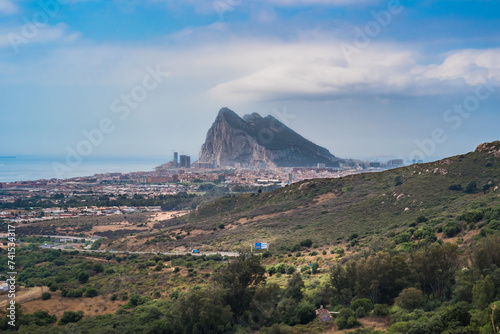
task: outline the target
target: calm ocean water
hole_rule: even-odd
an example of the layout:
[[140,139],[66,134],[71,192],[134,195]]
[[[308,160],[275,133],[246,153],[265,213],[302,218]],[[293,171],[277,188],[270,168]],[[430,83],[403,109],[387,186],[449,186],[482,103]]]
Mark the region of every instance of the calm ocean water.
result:
[[65,157],[19,156],[15,158],[0,157],[0,182],[26,181],[31,180],[58,178],[68,178],[82,176],[91,176],[98,173],[119,172],[153,171],[155,167],[169,161],[168,157],[140,158],[93,158],[87,157],[79,164],[70,168],[65,168],[63,173],[58,173],[52,164],[57,163],[61,166],[65,166]]

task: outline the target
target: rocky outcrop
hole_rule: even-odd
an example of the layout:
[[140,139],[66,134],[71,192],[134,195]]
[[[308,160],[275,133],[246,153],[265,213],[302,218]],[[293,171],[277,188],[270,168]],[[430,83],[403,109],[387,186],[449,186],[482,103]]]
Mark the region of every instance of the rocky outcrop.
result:
[[495,142],[481,144],[476,148],[475,152],[481,152],[493,155],[497,158],[500,157],[500,141],[493,141]]
[[296,133],[272,116],[261,117],[257,112],[242,118],[228,108],[224,108],[219,111],[218,116],[207,134],[206,140],[201,149],[199,158],[199,162],[213,162],[216,167],[233,166],[238,163],[243,167],[250,166],[271,168],[276,167],[298,167],[315,166],[319,163],[323,163],[327,166],[338,166],[339,159],[332,155],[328,150],[313,143]]

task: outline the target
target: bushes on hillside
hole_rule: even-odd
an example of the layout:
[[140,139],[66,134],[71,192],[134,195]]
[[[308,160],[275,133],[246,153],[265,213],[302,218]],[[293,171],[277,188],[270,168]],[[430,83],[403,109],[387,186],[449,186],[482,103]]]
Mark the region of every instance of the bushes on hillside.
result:
[[423,298],[423,294],[421,290],[414,288],[409,288],[403,290],[400,294],[395,300],[395,304],[400,307],[410,311],[419,308],[423,306],[424,299]]
[[72,312],[74,311],[65,311],[63,315],[60,320],[59,319],[58,325],[65,325],[69,323],[75,323],[79,321],[83,318],[83,314],[84,315],[82,311]]

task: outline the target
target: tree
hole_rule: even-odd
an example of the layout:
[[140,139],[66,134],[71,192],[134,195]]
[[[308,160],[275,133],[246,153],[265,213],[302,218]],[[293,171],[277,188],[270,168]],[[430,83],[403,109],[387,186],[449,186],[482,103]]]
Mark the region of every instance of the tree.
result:
[[316,316],[316,311],[315,307],[311,304],[306,302],[301,302],[297,307],[296,312],[299,325],[300,324],[306,324],[314,320]]
[[224,292],[219,289],[209,289],[202,290],[200,289],[195,289],[181,296],[173,309],[172,320],[175,326],[174,333],[227,333],[227,324],[231,323],[232,314],[229,306],[224,305]]
[[481,278],[474,286],[472,291],[474,308],[479,309],[483,309],[487,307],[490,303],[494,301],[495,295],[495,286],[493,281],[489,275],[485,277],[481,276]]
[[384,252],[380,252],[365,259],[358,260],[356,268],[356,293],[358,297],[365,298],[369,298],[374,303],[390,303],[401,291],[407,284],[407,278],[409,273],[409,269],[406,260],[401,256],[392,256],[388,253]]
[[422,307],[424,299],[423,298],[423,294],[421,290],[414,288],[409,288],[403,290],[400,294],[395,300],[396,305],[407,310],[412,311],[415,309]]
[[51,293],[48,292],[44,292],[42,295],[42,300],[47,300],[51,298]]
[[473,258],[473,265],[476,270],[478,270],[481,274],[485,273],[489,269],[495,267],[500,267],[500,236],[496,235],[482,239],[474,249]]
[[316,274],[318,272],[319,266],[319,265],[317,261],[313,261],[311,265],[311,270],[313,274]]
[[96,273],[100,273],[104,271],[104,266],[100,263],[95,263],[93,268]]
[[288,265],[286,271],[287,274],[291,275],[296,272],[296,270],[295,266],[291,265]]
[[302,300],[303,296],[303,290],[305,289],[305,285],[300,274],[301,273],[295,272],[289,280],[286,288],[284,294],[284,298],[289,298],[293,299],[298,302]]
[[269,326],[280,321],[281,320],[277,308],[282,296],[282,292],[280,286],[275,283],[266,283],[268,284],[261,285],[257,288],[248,313],[248,316],[243,319],[244,325],[251,327]]
[[257,286],[265,281],[265,269],[260,262],[260,257],[250,254],[241,253],[239,257],[234,260],[214,274],[214,281],[225,290],[225,301],[230,305],[233,312],[235,322],[239,322],[240,317],[249,307]]
[[272,265],[268,267],[267,270],[267,271],[269,275],[270,276],[274,275],[276,272],[276,267]]
[[437,298],[444,300],[446,289],[450,288],[459,264],[458,259],[458,246],[450,243],[441,244],[435,243],[428,245],[412,254],[412,267],[414,271],[414,276],[419,283],[423,291],[432,294]]
[[85,271],[80,271],[77,276],[78,281],[83,284],[87,283],[87,282],[90,277],[89,273]]
[[366,313],[371,312],[369,311],[373,310],[374,306],[371,300],[366,298],[360,298],[362,299],[358,299],[352,302],[351,307],[352,310],[356,310],[361,307],[362,308],[363,308]]
[[465,192],[471,194],[477,192],[477,185],[475,181],[470,181],[472,182],[468,183],[465,189]]
[[355,290],[356,282],[356,261],[350,261],[344,266],[339,264],[332,266],[330,273],[330,284],[334,290],[334,294],[335,302],[346,306],[350,305],[353,294]]

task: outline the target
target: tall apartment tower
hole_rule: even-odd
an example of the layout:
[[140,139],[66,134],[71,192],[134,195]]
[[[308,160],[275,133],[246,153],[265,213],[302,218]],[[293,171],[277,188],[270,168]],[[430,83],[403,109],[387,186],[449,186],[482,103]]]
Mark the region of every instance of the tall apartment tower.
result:
[[178,167],[178,152],[174,152],[174,167]]
[[184,155],[180,155],[180,160],[179,167],[184,168],[190,168],[191,163],[190,162],[190,156]]

